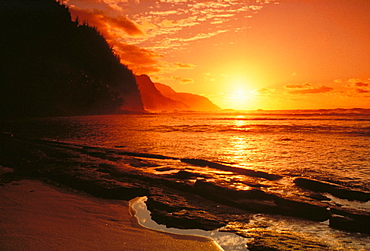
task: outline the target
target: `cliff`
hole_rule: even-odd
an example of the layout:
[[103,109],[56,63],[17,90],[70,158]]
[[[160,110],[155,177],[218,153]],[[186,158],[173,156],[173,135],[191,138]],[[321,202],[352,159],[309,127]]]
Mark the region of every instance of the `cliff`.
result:
[[195,94],[179,92],[174,91],[172,88],[166,85],[159,83],[155,83],[155,87],[166,97],[170,98],[177,101],[181,101],[183,103],[187,106],[189,110],[196,111],[217,111],[222,109],[213,103],[207,98],[203,96]]
[[207,98],[199,95],[187,93],[178,93],[168,86],[163,84],[157,83],[153,83],[149,77],[145,75],[135,76],[139,88],[144,106],[145,109],[150,112],[162,112],[185,111],[216,111],[221,109],[214,104]]
[[72,21],[68,7],[54,0],[2,0],[0,4],[0,47],[2,52],[0,59],[0,118],[44,116],[60,116],[117,113],[126,110],[143,111],[143,106],[135,79],[131,71],[121,64],[118,56],[114,54],[111,47],[96,29],[86,24],[81,24],[76,21]]
[[136,76],[136,81],[138,85],[141,95],[145,110],[152,112],[171,112],[177,110],[185,110],[189,108],[186,105],[180,101],[176,101],[164,96],[161,92],[157,90],[154,84],[151,80],[147,75]]

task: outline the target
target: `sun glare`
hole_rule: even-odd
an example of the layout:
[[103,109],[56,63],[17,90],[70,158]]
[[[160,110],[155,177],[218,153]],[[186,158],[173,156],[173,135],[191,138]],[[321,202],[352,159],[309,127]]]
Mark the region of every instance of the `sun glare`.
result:
[[237,90],[230,94],[230,99],[235,102],[244,102],[246,97],[246,95],[244,91],[242,90]]
[[228,96],[227,100],[229,108],[233,109],[240,110],[246,109],[251,98],[252,93],[248,89],[248,82],[243,78],[238,77],[240,78],[234,78],[231,82]]

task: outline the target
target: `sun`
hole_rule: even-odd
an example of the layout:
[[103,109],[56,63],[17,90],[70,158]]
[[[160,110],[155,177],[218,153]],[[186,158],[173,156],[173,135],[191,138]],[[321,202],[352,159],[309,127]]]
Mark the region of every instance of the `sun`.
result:
[[241,79],[235,79],[231,82],[228,96],[228,104],[231,109],[241,110],[246,109],[251,98],[251,93],[249,89],[248,91],[248,84],[245,80]]
[[217,96],[216,102],[224,109],[239,110],[250,110],[254,108],[257,97],[255,90],[255,81],[244,73],[236,72],[232,72],[234,73],[223,74],[222,82],[219,82],[220,92]]
[[212,101],[214,101],[223,109],[240,110],[238,111],[245,110],[250,110],[251,108],[250,109],[252,102],[253,96],[253,92],[242,88],[239,89],[229,88],[229,90],[222,92],[218,93],[218,94],[211,97]]
[[246,95],[245,91],[243,90],[236,90],[230,94],[230,99],[235,102],[241,102],[245,101]]
[[247,104],[247,100],[245,91],[243,90],[236,90],[228,94],[228,100],[229,106],[230,108],[239,110],[244,109]]

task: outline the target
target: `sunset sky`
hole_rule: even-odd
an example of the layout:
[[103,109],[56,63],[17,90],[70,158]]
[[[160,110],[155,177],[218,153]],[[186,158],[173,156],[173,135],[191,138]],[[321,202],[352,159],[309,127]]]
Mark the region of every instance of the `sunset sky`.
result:
[[148,74],[153,81],[169,85],[178,92],[187,92],[204,95],[222,108],[254,110],[255,109],[301,109],[334,108],[370,108],[370,0],[364,0],[217,0],[199,1],[183,0],[65,0],[73,15],[95,27],[104,35],[125,64],[136,74]]

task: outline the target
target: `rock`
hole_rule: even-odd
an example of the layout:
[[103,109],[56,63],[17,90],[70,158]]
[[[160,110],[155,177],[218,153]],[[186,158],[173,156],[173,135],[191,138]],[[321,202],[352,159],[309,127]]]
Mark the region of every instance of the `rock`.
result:
[[283,198],[276,195],[267,193],[259,189],[243,190],[236,191],[225,187],[208,182],[198,180],[193,187],[195,191],[194,192],[208,199],[253,212],[262,213],[277,214],[298,217],[316,221],[324,221],[330,218],[331,214],[325,205],[292,200]]
[[160,210],[156,208],[150,209],[152,217],[158,224],[164,224],[168,227],[173,227],[183,229],[194,229],[213,230],[217,229],[225,225],[225,222],[220,222],[217,217],[212,216],[212,215],[205,211],[194,210],[190,211],[186,210],[177,211],[172,213],[168,213],[167,211]]
[[359,191],[348,190],[348,189],[339,186],[335,184],[333,184],[326,182],[314,180],[303,178],[295,178],[294,183],[299,187],[310,190],[316,192],[326,192],[332,194],[332,195],[342,199],[354,200],[363,201],[365,202],[370,200],[370,193]]
[[354,220],[348,217],[340,215],[333,215],[329,222],[330,222],[329,225],[330,227],[342,230],[351,231],[352,233],[355,229],[355,224]]
[[0,175],[6,174],[14,172],[14,169],[12,168],[4,167],[0,165]]
[[313,202],[299,201],[291,200],[279,197],[276,201],[278,213],[284,215],[308,219],[310,220],[317,221],[321,222],[327,220],[331,217],[331,213],[327,206],[323,204]]
[[204,196],[216,199],[229,201],[244,198],[263,200],[271,200],[275,198],[275,196],[266,193],[259,189],[243,190],[234,190],[222,185],[209,182],[201,180],[197,180],[193,186],[195,193]]
[[57,182],[62,185],[67,186],[74,189],[79,190],[98,197],[109,199],[117,199],[130,200],[136,197],[148,195],[149,191],[136,182],[129,180],[127,182],[110,180],[100,178],[95,178],[84,174],[60,172],[59,174],[55,173],[44,173],[45,177],[50,178],[53,182]]
[[105,163],[100,163],[102,164],[99,164],[97,169],[96,171],[103,173],[111,173],[114,168],[115,167],[111,167],[113,166]]
[[332,208],[331,210],[333,213],[329,223],[330,227],[342,230],[351,232],[370,233],[370,213],[353,209],[340,209]]
[[370,222],[368,221],[362,221],[356,220],[352,218],[340,215],[332,215],[334,216],[330,219],[330,223],[329,226],[336,229],[352,232],[369,233],[370,233]]
[[331,200],[327,197],[318,193],[314,193],[314,194],[309,195],[310,198],[321,201],[327,201]]
[[263,178],[271,181],[280,179],[283,178],[279,175],[271,174],[264,172],[260,171],[256,171],[248,169],[241,168],[229,166],[212,162],[200,159],[181,159],[181,162],[187,163],[193,165],[204,167],[208,166],[208,167],[220,170],[233,172],[248,176],[255,177]]
[[158,167],[159,165],[153,162],[152,162],[137,158],[126,158],[125,161],[131,165],[133,167],[141,168],[144,167]]
[[184,228],[195,229],[195,228],[207,230],[213,230],[225,225],[227,223],[222,218],[212,214],[207,210],[202,209],[199,205],[194,205],[189,202],[188,199],[179,194],[168,193],[169,191],[165,191],[161,189],[151,189],[151,194],[148,198],[146,204],[151,213],[153,220],[160,224],[164,224],[168,227]]
[[204,178],[207,176],[200,174],[194,173],[182,170],[170,176],[173,178],[180,179],[185,179],[198,178],[200,177]]
[[161,172],[165,172],[175,170],[174,168],[168,167],[159,167],[161,168],[156,168],[155,171]]
[[136,157],[150,158],[155,159],[176,159],[171,157],[155,154],[139,153],[123,151],[118,151],[115,153],[122,155]]

